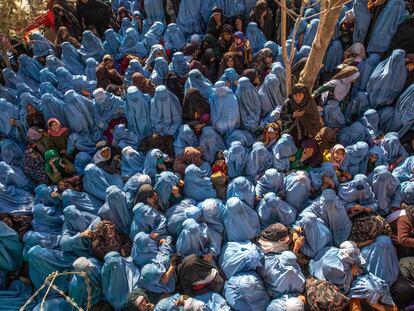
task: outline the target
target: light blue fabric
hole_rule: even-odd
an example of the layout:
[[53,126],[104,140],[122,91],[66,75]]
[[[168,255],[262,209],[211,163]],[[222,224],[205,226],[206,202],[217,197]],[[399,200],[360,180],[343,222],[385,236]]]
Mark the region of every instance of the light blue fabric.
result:
[[353,278],[352,270],[352,266],[357,265],[361,265],[363,259],[360,255],[360,252],[357,246],[352,242],[348,242],[341,243],[342,248],[330,247],[323,248],[316,257],[310,260],[309,265],[309,271],[311,275],[321,280],[325,280],[330,282],[342,289],[343,289],[346,294],[350,289]]
[[42,204],[35,204],[32,211],[33,215],[32,226],[34,231],[39,232],[49,233],[53,233],[58,234],[62,232],[62,227],[64,220],[61,210],[51,206],[46,206]]
[[74,77],[66,68],[62,67],[61,67],[57,69],[56,74],[58,81],[57,89],[64,94],[68,91],[73,90],[75,89],[74,78]]
[[337,135],[339,143],[345,146],[350,146],[355,144],[355,146],[358,142],[362,143],[366,141],[366,135],[364,126],[359,122],[355,122],[351,124],[351,125],[340,130]]
[[247,158],[246,169],[246,175],[251,181],[256,182],[264,173],[268,169],[273,167],[273,161],[272,152],[268,151],[262,142],[254,143],[251,151]]
[[158,169],[157,165],[159,164],[157,162],[159,159],[166,160],[169,156],[163,153],[158,149],[151,149],[146,155],[145,159],[144,164],[143,174],[150,176],[152,181],[155,181],[155,179]]
[[45,57],[49,55],[55,55],[55,47],[53,43],[47,39],[44,35],[37,31],[31,34],[32,37],[31,42],[33,46],[33,50],[34,58]]
[[26,191],[32,191],[36,185],[27,177],[26,177],[22,169],[18,167],[11,166],[3,161],[0,161],[0,183],[7,185],[11,185]]
[[51,118],[55,118],[59,120],[61,124],[62,127],[66,127],[68,123],[65,116],[65,110],[66,106],[65,102],[60,99],[49,93],[44,93],[41,98],[43,111],[42,110],[45,120],[49,120]]
[[133,149],[133,148],[129,146],[122,149],[121,172],[121,176],[124,177],[130,177],[136,174],[137,173],[141,173],[143,172],[145,157],[142,153]]
[[46,65],[45,67],[49,69],[52,73],[56,73],[57,68],[63,66],[64,66],[64,64],[60,59],[53,55],[48,55],[46,58]]
[[241,121],[241,127],[246,130],[253,132],[258,128],[260,120],[261,107],[256,104],[260,102],[259,94],[250,81],[248,77],[241,77],[238,82],[238,86],[235,94],[238,102],[239,106]]
[[408,154],[404,147],[401,145],[399,135],[394,132],[390,132],[385,135],[383,140],[381,142],[380,146],[386,151],[388,163],[392,163],[396,161],[400,158],[400,157],[404,159],[408,157]]
[[5,223],[2,221],[0,221],[0,269],[3,269],[7,271],[14,271],[21,268],[22,263],[22,259],[23,244],[19,241],[19,237],[18,233],[11,228]]
[[213,92],[213,87],[210,81],[202,75],[202,73],[197,69],[192,69],[188,74],[188,75],[187,79],[184,85],[184,91],[186,94],[189,88],[194,88],[198,90],[203,97],[204,97],[207,101]]
[[279,198],[274,192],[270,192],[265,194],[257,207],[257,210],[261,224],[263,229],[275,223],[281,223],[284,225],[291,225],[295,221],[297,212],[295,208],[288,203]]
[[261,277],[255,272],[241,272],[230,278],[225,284],[223,292],[225,298],[230,307],[236,310],[242,311],[259,310],[265,310],[265,309],[269,302],[269,297],[264,283]]
[[205,294],[194,297],[198,300],[202,301],[213,311],[230,311],[230,307],[228,305],[226,301],[220,294],[214,292],[210,292]]
[[257,268],[262,267],[264,260],[264,255],[260,248],[255,244],[254,244],[249,241],[243,241],[239,242],[229,242],[224,245],[222,253],[220,257],[219,264],[220,268],[224,273],[227,279],[229,279],[233,276],[240,272],[244,272],[255,271]]
[[112,142],[113,146],[118,147],[122,149],[129,147],[137,148],[140,142],[138,136],[132,131],[126,128],[124,124],[119,124],[117,125],[116,125],[113,131],[113,140]]
[[177,130],[182,123],[181,117],[182,113],[181,104],[176,96],[171,92],[164,86],[160,84],[155,90],[155,94],[152,100],[150,106],[150,118],[152,125],[153,131],[161,135],[174,135]]
[[346,183],[340,184],[338,190],[338,196],[346,202],[348,203],[346,207],[347,209],[352,208],[355,204],[359,204],[367,208],[371,209],[372,212],[377,212],[378,206],[378,202],[375,197],[375,194],[373,193],[366,176],[362,174],[355,175],[353,180]]
[[91,57],[87,59],[85,63],[85,75],[88,82],[96,81],[97,80],[96,73],[96,69],[98,65],[98,62],[93,58]]
[[0,133],[5,136],[14,139],[18,141],[22,141],[23,139],[17,127],[13,126],[9,123],[10,119],[19,120],[19,107],[7,101],[3,98],[0,98]]
[[124,115],[125,103],[121,98],[110,93],[102,90],[99,94],[95,94],[95,98],[93,100],[93,114],[94,122],[98,128],[102,131],[107,129],[110,121]]
[[336,195],[335,191],[331,189],[327,189],[323,191],[321,196],[302,212],[302,214],[307,214],[312,213],[322,221],[331,230],[332,234],[332,240],[335,245],[338,246],[342,243],[347,240],[351,232],[352,224],[351,220],[350,220],[344,205],[343,201],[339,199]]
[[353,3],[354,25],[353,42],[359,42],[364,43],[365,39],[368,32],[371,20],[371,14],[368,8],[368,0],[355,0]]
[[162,0],[154,0],[156,1],[150,0],[145,0],[144,3],[144,7],[145,13],[149,23],[150,24],[152,25],[155,21],[165,22],[165,20],[164,5]]
[[[162,57],[167,58],[167,55],[163,46],[164,45],[159,44],[155,44],[150,47],[149,55],[145,62],[145,65],[148,65],[153,66],[154,62],[157,57]],[[162,27],[164,27],[163,25]],[[161,54],[163,55],[160,55]]]
[[42,82],[39,88],[40,94],[43,95],[47,93],[49,93],[59,99],[63,100],[65,95],[54,86],[50,83],[48,82],[44,82],[43,84]]
[[70,73],[76,75],[81,75],[85,73],[85,66],[81,56],[74,46],[72,45],[68,42],[63,42],[61,46],[62,52],[61,60]]
[[244,15],[245,11],[245,5],[243,1],[229,0],[220,0],[216,1],[218,7],[220,7],[223,11],[224,16],[228,18],[233,17],[239,14]]
[[203,156],[205,160],[209,163],[211,163],[214,161],[215,153],[218,151],[222,151],[226,149],[225,145],[221,136],[215,131],[213,127],[209,126],[205,126],[202,130],[202,133],[199,139],[200,147],[202,148],[203,152]]
[[246,164],[247,157],[247,153],[246,149],[240,141],[233,141],[229,149],[223,152],[225,156],[228,172],[228,176],[231,178],[236,178],[237,176],[244,175],[244,172]]
[[125,184],[123,190],[126,194],[128,202],[128,204],[132,206],[135,198],[135,196],[140,186],[144,184],[151,184],[151,180],[150,177],[141,173],[136,173],[128,179],[128,180]]
[[83,184],[84,191],[94,196],[103,201],[105,201],[106,197],[106,190],[109,186],[113,185],[118,186],[121,190],[123,187],[123,182],[121,176],[117,174],[111,174],[101,169],[94,164],[88,164],[85,169],[84,173]]
[[111,186],[106,189],[107,194],[106,201],[104,205],[99,209],[98,214],[103,220],[108,220],[115,225],[117,231],[127,234],[129,233],[131,224],[132,222],[132,218],[127,202],[126,194],[116,186]]
[[[159,251],[159,249],[163,245],[159,246],[159,242],[155,240],[150,238],[149,235],[143,232],[140,232],[135,235],[133,247],[131,253],[133,259],[135,264],[139,267],[141,267],[155,260]],[[171,243],[171,238],[169,238],[169,243]]]
[[[136,30],[133,24],[129,18],[130,17],[123,17],[121,23],[120,27],[121,26],[118,32],[118,34],[121,38],[125,37],[126,32],[128,28],[133,28]],[[140,41],[142,41],[142,36],[139,36]],[[139,35],[140,35],[138,32],[136,33]]]
[[373,304],[381,302],[386,305],[393,305],[394,303],[390,293],[390,290],[387,284],[382,280],[371,273],[359,276],[352,282],[352,286],[349,295],[351,298],[364,299],[368,300],[369,302]]
[[0,95],[1,99],[4,99],[14,104],[17,104],[17,97],[15,91],[11,89],[7,88],[2,85],[0,85]]
[[324,68],[323,68],[325,72],[334,72],[336,67],[340,64],[341,64],[344,52],[342,44],[340,40],[333,40],[329,45],[326,52],[324,60]]
[[258,93],[260,99],[261,107],[261,116],[265,115],[277,108],[282,106],[284,101],[284,97],[280,92],[280,82],[277,76],[273,74],[268,74],[265,79]]
[[264,174],[257,181],[255,188],[256,195],[262,198],[265,194],[270,192],[276,194],[279,198],[283,198],[285,196],[284,185],[284,174],[279,172],[275,168],[271,168],[266,170]]
[[140,276],[140,272],[133,262],[131,257],[121,257],[119,253],[115,252],[111,252],[105,255],[105,261],[102,267],[101,274],[102,291],[105,297],[108,301],[117,311],[121,310],[127,299],[128,294],[133,290],[138,287],[138,283]]
[[127,93],[127,97],[125,109],[125,114],[127,118],[128,122],[128,128],[137,134],[140,139],[142,139],[147,136],[152,132],[152,125],[150,121],[150,97],[142,93],[137,87],[133,86],[128,88]]
[[368,158],[369,147],[367,143],[360,141],[353,145],[348,145],[345,149],[345,157],[341,164],[341,169],[350,173],[353,177],[357,174],[365,174],[367,170],[367,166]]
[[119,49],[121,45],[123,37],[115,32],[113,29],[107,29],[104,34],[104,36],[105,42],[104,40],[103,45],[105,52],[106,53],[111,55],[116,59],[120,58],[119,57]]
[[167,229],[169,234],[175,239],[177,239],[182,229],[182,223],[187,219],[192,218],[199,222],[201,215],[201,211],[200,207],[194,205],[197,203],[191,199],[184,199],[179,203],[169,208],[166,213],[167,221]]
[[273,61],[275,61],[278,56],[281,52],[281,47],[276,43],[272,41],[268,41],[264,44],[264,48],[268,48],[272,51]]
[[319,25],[319,19],[316,18],[311,20],[304,33],[304,36],[302,40],[302,46],[312,46],[312,44],[316,35],[317,29]]
[[[72,265],[76,258],[75,256],[70,253],[43,248],[39,245],[35,245],[28,251],[24,259],[29,263],[29,277],[35,289],[39,288],[43,284],[46,277],[50,274],[56,271],[63,272],[72,270]],[[68,286],[69,275],[58,277],[54,283],[59,288],[64,291],[66,291]]]
[[68,189],[63,192],[61,196],[63,208],[70,205],[75,205],[81,211],[89,212],[95,215],[99,209],[103,204],[104,202],[96,197],[85,192],[79,192],[69,189]]
[[193,219],[191,218],[184,221],[182,225],[182,229],[179,235],[176,243],[177,251],[180,254],[185,257],[189,255],[195,254],[198,256],[202,256],[210,253],[216,256],[220,254],[215,254],[214,250],[211,249],[211,242],[210,238],[209,229],[207,225],[203,223],[198,223]]
[[366,111],[365,111],[364,115],[361,119],[360,121],[364,126],[366,130],[366,133],[367,141],[370,145],[374,144],[377,139],[381,136],[382,132],[382,131],[379,127],[379,122],[380,118],[376,110],[374,109],[370,109]]
[[258,236],[260,231],[260,223],[259,218],[256,212],[250,207],[245,203],[236,197],[232,197],[227,200],[223,213],[223,218],[226,231],[227,235],[227,241],[234,241],[239,242],[252,239]]
[[369,150],[369,156],[370,158],[372,154],[373,155],[377,156],[378,159],[377,160],[375,163],[375,167],[382,165],[388,166],[387,154],[385,150],[382,148],[376,145],[373,145]]
[[158,196],[158,202],[162,210],[166,211],[169,207],[170,203],[169,202],[170,196],[172,193],[172,189],[174,186],[178,186],[180,179],[177,175],[172,172],[166,171],[167,172],[163,172],[156,177],[156,182],[154,186],[154,190],[157,192]]
[[33,206],[34,200],[33,196],[28,192],[15,187],[16,186],[7,186],[1,183],[0,184],[0,213],[23,212],[30,212]]
[[141,63],[136,59],[132,59],[129,63],[124,75],[124,79],[127,83],[128,85],[132,85],[132,75],[137,72],[140,73],[146,77],[147,77],[148,73],[148,71],[142,67]]
[[[373,72],[367,84],[367,91],[370,96],[370,102],[371,108],[376,109],[384,106],[391,105],[398,96],[404,87],[407,76],[407,71],[405,68],[405,60],[406,52],[400,49],[398,49],[393,51],[391,56],[380,63]],[[395,2],[400,2],[399,0]]]
[[399,208],[402,199],[399,191],[400,181],[388,171],[388,167],[384,165],[375,167],[372,177],[369,181],[376,198],[377,198],[379,206],[379,212],[382,216],[388,214],[391,208]]
[[229,68],[225,69],[222,75],[218,80],[220,81],[224,81],[224,82],[228,81],[230,84],[229,88],[235,93],[237,89],[237,85],[236,85],[240,77],[234,68]]
[[1,159],[2,160],[8,164],[13,166],[22,167],[23,165],[24,150],[22,145],[11,139],[2,139],[4,140],[0,141]]
[[285,187],[286,201],[296,208],[297,211],[302,211],[310,195],[311,186],[311,182],[308,175],[305,171],[297,171],[286,176],[284,181]]
[[193,130],[188,124],[183,124],[185,125],[180,126],[177,137],[173,143],[175,156],[178,156],[183,154],[186,147],[197,147],[198,145],[198,138],[195,134]]
[[[77,259],[73,265],[75,271],[81,272],[85,272],[89,278],[89,282],[91,290],[92,300],[92,304],[98,303],[103,297],[101,286],[101,271],[102,267],[98,260],[94,258],[87,258],[83,257]],[[69,296],[72,297],[77,304],[86,308],[88,296],[87,292],[87,288],[84,277],[77,275],[73,275],[70,281],[69,286]]]
[[91,239],[82,237],[80,235],[81,232],[88,229],[93,229],[94,227],[100,220],[97,216],[86,212],[82,212],[77,209],[74,205],[70,205],[65,208],[63,212],[65,220],[62,230],[62,234],[59,240],[59,245],[61,250],[74,253],[79,256],[91,256],[92,254],[91,249],[92,243]]
[[[360,73],[360,75],[354,84],[352,91],[352,97],[359,95],[359,92],[363,92],[366,91],[368,82],[373,72],[376,68],[377,66],[380,62],[380,58],[379,54],[374,53],[369,55],[366,59],[359,63],[357,67]],[[369,103],[368,101],[368,105],[369,107]]]
[[165,47],[168,50],[180,50],[185,46],[186,42],[183,32],[178,25],[174,23],[170,23],[168,26],[166,31],[164,35]]
[[46,82],[50,82],[52,85],[57,86],[57,80],[55,74],[50,71],[46,68],[40,70],[40,81],[41,83]]
[[183,53],[181,52],[177,52],[175,53],[174,53],[170,64],[169,65],[169,70],[174,73],[180,77],[183,77],[187,75],[189,71],[189,65]]
[[270,297],[275,298],[285,294],[291,294],[295,293],[298,294],[303,292],[305,284],[305,278],[297,261],[296,255],[292,252],[288,251],[284,251],[279,255],[274,255],[266,256],[264,264],[262,268],[259,268],[259,274],[262,276],[265,283],[270,292]]
[[264,47],[264,43],[265,44],[267,40],[265,36],[262,31],[258,28],[258,26],[255,22],[251,22],[247,25],[246,32],[246,39],[249,40],[251,49],[252,49],[252,53],[255,54]]
[[88,30],[87,30],[83,32],[82,36],[82,40],[80,49],[78,51],[82,58],[85,63],[87,59],[91,57],[95,59],[96,61],[100,62],[105,53],[105,49],[104,48],[101,40],[90,31]]
[[125,35],[119,48],[120,57],[130,54],[140,57],[146,57],[148,53],[148,49],[145,45],[145,42],[139,40],[139,36],[137,32],[134,28],[128,28]]
[[214,93],[210,97],[209,101],[210,105],[210,110],[211,122],[215,130],[221,135],[228,134],[235,129],[239,128],[241,122],[240,117],[239,105],[235,96],[231,90],[227,87],[223,81],[218,81],[215,85]]
[[299,223],[304,233],[305,239],[305,244],[301,248],[301,252],[310,258],[314,258],[324,247],[332,245],[332,234],[330,230],[317,216],[312,213],[302,213]]
[[65,93],[65,98],[66,108],[64,112],[67,121],[70,128],[73,132],[91,132],[94,126],[93,111],[93,105],[91,100],[83,96],[78,94],[75,91],[71,90]]
[[334,182],[335,186],[337,186],[339,182],[338,182],[335,168],[332,163],[328,162],[323,162],[320,167],[310,169],[309,174],[311,179],[312,185],[312,187],[318,190],[320,190],[323,185],[323,177],[329,177]]
[[414,156],[411,156],[407,158],[395,168],[392,174],[399,179],[400,182],[403,182],[408,181],[413,178],[414,178]]
[[273,146],[272,152],[274,156],[274,167],[279,171],[283,172],[287,172],[290,168],[290,164],[289,157],[296,154],[297,148],[294,143],[293,138],[290,134],[282,134],[281,138],[278,141],[274,147]]
[[166,217],[157,209],[151,207],[143,203],[139,203],[133,207],[133,218],[129,234],[129,236],[133,239],[137,233],[141,232],[145,232],[147,234],[156,233],[162,236],[167,235],[166,228]]
[[200,0],[184,0],[180,2],[177,19],[177,23],[183,31],[186,36],[193,34],[201,34],[203,31],[203,26],[201,13],[202,1]]
[[37,61],[32,58],[31,58],[25,54],[22,54],[18,56],[19,68],[18,73],[19,77],[20,75],[26,83],[30,83],[34,85],[39,84],[40,82],[40,70],[42,69],[42,65]]
[[[0,292],[0,298],[1,310],[8,311],[18,311],[25,303],[30,297],[32,293],[32,287],[30,284],[26,284],[21,280],[17,279],[17,280],[12,281],[10,285],[6,288],[2,286]],[[31,310],[35,305],[34,301],[26,306],[26,310]],[[45,304],[45,311],[47,302]]]
[[211,181],[209,177],[205,177],[200,168],[193,164],[191,164],[185,169],[184,188],[184,193],[185,197],[190,198],[198,202],[202,201],[209,198],[216,198],[216,192]]
[[410,181],[406,181],[406,182],[401,183],[401,187],[400,191],[402,199],[402,202],[410,205],[413,204],[414,204],[414,183]]
[[254,204],[255,194],[255,190],[253,185],[249,180],[244,177],[240,176],[232,180],[228,186],[227,193],[227,198],[236,197],[238,198],[249,206],[253,208]]
[[361,251],[361,256],[365,259],[366,263],[366,271],[372,273],[377,277],[383,280],[390,286],[397,280],[399,272],[399,260],[392,242],[391,238],[383,235],[379,236],[375,239],[375,242],[368,246],[364,247]]
[[344,128],[346,125],[345,117],[343,113],[342,112],[339,102],[335,100],[328,100],[328,101],[324,107],[323,115],[324,117],[324,125],[327,127],[333,128],[340,129]]
[[5,83],[5,87],[11,90],[16,90],[17,84],[22,83],[24,83],[24,81],[22,77],[14,72],[11,68],[4,68],[2,71],[2,75]]
[[165,59],[164,57],[157,57],[154,61],[154,68],[150,76],[150,79],[156,86],[164,84],[164,82],[169,71],[168,63]]
[[241,142],[243,146],[247,149],[251,148],[254,143],[256,142],[256,138],[253,134],[248,131],[240,129],[236,129],[229,134],[225,136],[225,140],[226,146],[230,147],[232,142],[237,141]]
[[59,205],[60,201],[59,197],[52,197],[52,193],[57,191],[57,187],[53,186],[48,186],[45,184],[41,184],[36,187],[34,191],[35,195],[35,203],[40,203],[46,206],[51,206],[55,207]]
[[399,97],[396,103],[396,112],[398,112],[401,117],[401,121],[403,128],[399,130],[400,136],[403,136],[412,126],[414,122],[413,109],[414,109],[413,105],[414,101],[414,84],[411,84]]
[[52,298],[47,297],[50,299],[46,299],[43,305],[43,307],[41,302],[34,307],[33,311],[73,311],[75,310],[73,306],[66,301],[67,300],[62,297],[58,297]]
[[171,293],[175,291],[176,280],[176,276],[175,271],[166,284],[161,281],[162,275],[166,272],[170,265],[170,255],[172,251],[171,247],[167,247],[170,245],[164,244],[165,248],[162,252],[159,252],[155,260],[152,262],[144,266],[141,271],[141,276],[139,280],[139,287],[148,291],[159,294],[164,293]]
[[375,52],[378,53],[387,51],[396,32],[397,32],[399,25],[405,21],[405,19],[409,17],[409,13],[405,8],[405,4],[403,0],[394,0],[386,3],[385,7],[381,11],[381,12],[376,20],[375,24],[373,28],[367,48],[367,52],[371,53]]

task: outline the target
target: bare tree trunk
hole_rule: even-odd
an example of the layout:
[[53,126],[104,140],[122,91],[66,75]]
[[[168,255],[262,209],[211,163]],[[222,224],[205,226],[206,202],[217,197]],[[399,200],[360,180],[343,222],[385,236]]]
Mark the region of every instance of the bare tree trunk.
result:
[[349,1],[343,0],[320,0],[320,7],[321,11],[319,24],[315,38],[311,48],[311,51],[305,66],[301,74],[300,82],[306,84],[312,90],[319,72],[322,67],[324,56],[333,34],[336,27],[337,23],[343,5]]
[[[287,15],[286,8],[286,0],[281,0],[282,5],[280,9],[281,9],[281,35],[282,55],[285,67],[286,75],[286,97],[289,97],[291,93],[291,66],[288,55],[287,54],[286,41],[287,35],[286,31],[287,26],[286,15]],[[291,47],[294,49],[294,46]]]

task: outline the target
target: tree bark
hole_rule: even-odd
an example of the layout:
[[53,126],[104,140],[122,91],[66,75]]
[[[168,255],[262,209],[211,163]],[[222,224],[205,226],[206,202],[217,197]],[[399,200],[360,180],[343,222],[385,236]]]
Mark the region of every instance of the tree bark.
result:
[[[289,96],[291,92],[291,69],[290,58],[287,54],[286,42],[287,34],[286,32],[287,30],[286,16],[287,14],[285,7],[286,9],[286,0],[281,0],[282,5],[280,9],[281,9],[281,37],[282,55],[286,73],[286,97],[290,97]],[[292,47],[293,51],[294,49],[294,44]]]
[[320,70],[322,67],[324,56],[333,34],[336,27],[337,23],[343,5],[349,1],[343,0],[320,0],[320,7],[321,12],[320,17],[320,21],[314,41],[312,45],[310,54],[300,77],[300,82],[306,84],[312,90]]

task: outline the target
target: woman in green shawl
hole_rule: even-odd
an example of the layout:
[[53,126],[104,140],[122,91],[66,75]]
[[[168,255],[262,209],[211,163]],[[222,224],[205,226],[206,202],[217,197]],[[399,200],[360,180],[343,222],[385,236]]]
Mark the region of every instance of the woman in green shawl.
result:
[[45,171],[49,178],[56,184],[60,182],[63,178],[70,177],[75,171],[74,165],[70,161],[65,158],[60,156],[59,152],[55,150],[48,150],[45,154]]

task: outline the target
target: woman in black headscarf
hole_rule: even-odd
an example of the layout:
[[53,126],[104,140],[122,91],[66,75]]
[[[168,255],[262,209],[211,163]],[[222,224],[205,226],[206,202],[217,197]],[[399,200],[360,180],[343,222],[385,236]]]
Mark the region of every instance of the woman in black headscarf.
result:
[[307,86],[303,84],[299,83],[293,86],[292,91],[292,96],[286,100],[282,107],[281,119],[284,121],[284,132],[292,135],[296,142],[300,142],[306,138],[314,138],[320,129],[320,115],[316,104],[311,95]]
[[83,32],[83,28],[79,18],[77,14],[76,9],[71,3],[65,0],[54,1],[53,9],[54,13],[54,29],[56,33],[61,26],[65,26],[68,30],[69,34],[79,41]]
[[216,54],[214,50],[210,48],[209,48],[205,50],[203,55],[201,59],[201,63],[207,68],[208,75],[210,79],[213,84],[217,81],[218,76],[219,62],[219,58]]
[[198,89],[193,88],[189,88],[186,93],[183,103],[182,110],[182,114],[183,122],[190,125],[202,123],[202,120],[204,120],[205,115],[210,113],[210,107],[208,101],[203,97]]
[[216,6],[212,8],[212,14],[209,19],[207,27],[207,33],[212,35],[217,39],[218,39],[221,33],[223,27],[224,21],[223,13],[222,9]]

